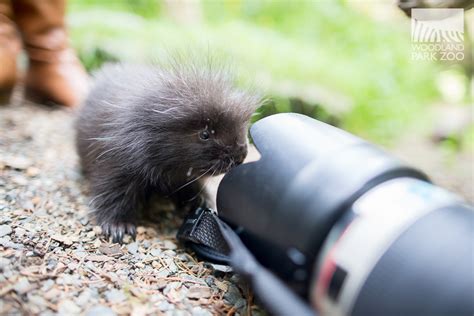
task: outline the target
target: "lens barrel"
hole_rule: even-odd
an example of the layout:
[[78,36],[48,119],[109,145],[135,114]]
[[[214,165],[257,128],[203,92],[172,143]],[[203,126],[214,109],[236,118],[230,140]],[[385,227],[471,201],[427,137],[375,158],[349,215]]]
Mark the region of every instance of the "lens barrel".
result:
[[[447,308],[459,305],[459,311],[472,310],[472,304],[461,304],[466,296],[458,295],[458,301],[443,291],[426,291],[426,299],[420,299],[418,306],[408,296],[409,279],[421,286],[436,288],[439,274],[447,272],[448,260],[442,261],[444,254],[450,251],[463,262],[452,272],[464,276],[464,283],[458,278],[445,279],[451,283],[445,288],[457,293],[462,288],[468,292],[467,283],[472,281],[472,270],[466,267],[472,263],[473,218],[474,212],[455,197],[432,185],[424,174],[387,154],[382,150],[344,131],[299,114],[287,113],[274,115],[261,120],[253,125],[250,132],[254,143],[261,155],[261,160],[237,166],[226,175],[219,186],[217,197],[217,208],[221,217],[237,228],[243,241],[261,263],[278,275],[300,294],[311,299],[319,309],[341,315],[355,313],[366,315],[373,311],[405,311],[398,305],[406,303],[407,311],[424,311],[428,300],[435,300]],[[351,266],[338,266],[332,256],[341,240],[363,240],[368,237],[363,234],[344,237],[353,228],[355,232],[360,231],[353,223],[359,223],[365,218],[364,227],[374,227],[373,238],[379,238],[377,227],[384,227],[392,232],[391,239],[382,234],[386,243],[376,244],[359,254],[355,250],[368,248],[362,243],[339,249],[340,256],[353,257],[354,266],[368,270],[355,279],[350,278],[360,273]],[[425,273],[420,272],[418,265],[428,261],[435,261],[425,267]],[[386,303],[371,292],[375,291],[382,295],[386,289]],[[439,213],[453,220],[429,219]],[[463,233],[458,236],[453,232],[462,221]],[[431,240],[441,245],[448,244],[449,250],[433,245],[428,247]],[[405,219],[406,212],[415,214],[411,220]],[[441,229],[453,238],[442,238]],[[413,271],[405,275],[407,265],[413,267]],[[392,303],[393,309],[389,309],[391,298],[401,300]],[[392,296],[397,287],[401,291],[399,296]],[[365,257],[373,258],[369,263],[359,259]],[[404,271],[395,269],[401,261]],[[406,238],[413,238],[413,242],[400,242]],[[382,276],[378,276],[376,269],[383,269]],[[372,277],[382,281],[373,284]],[[441,295],[451,304],[442,302]],[[392,221],[397,228],[390,230]],[[376,305],[371,297],[378,298]],[[382,260],[389,260],[380,267]],[[401,206],[394,206],[398,200]]]

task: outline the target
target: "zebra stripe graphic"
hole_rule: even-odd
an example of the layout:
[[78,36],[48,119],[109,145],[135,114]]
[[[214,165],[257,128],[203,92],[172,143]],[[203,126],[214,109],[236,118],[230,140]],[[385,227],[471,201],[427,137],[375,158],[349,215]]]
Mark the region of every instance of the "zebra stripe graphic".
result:
[[412,42],[452,42],[459,43],[464,41],[464,32],[462,31],[448,30],[442,29],[436,26],[436,21],[423,21],[412,19]]
[[411,32],[413,42],[421,42],[440,43],[444,42],[453,43],[462,43],[464,40],[464,13],[463,9],[446,8],[428,9],[417,9],[412,9]]

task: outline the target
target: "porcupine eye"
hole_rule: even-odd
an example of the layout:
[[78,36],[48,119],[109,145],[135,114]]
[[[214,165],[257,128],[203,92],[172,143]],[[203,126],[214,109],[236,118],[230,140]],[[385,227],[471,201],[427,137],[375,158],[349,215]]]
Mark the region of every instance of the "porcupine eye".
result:
[[204,130],[199,133],[199,138],[202,140],[206,141],[210,138],[210,134],[208,130]]

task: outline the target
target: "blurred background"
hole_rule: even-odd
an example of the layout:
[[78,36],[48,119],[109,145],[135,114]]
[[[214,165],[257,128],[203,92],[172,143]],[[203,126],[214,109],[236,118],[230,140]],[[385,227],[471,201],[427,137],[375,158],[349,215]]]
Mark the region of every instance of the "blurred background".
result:
[[472,75],[473,9],[465,13],[464,60],[457,62],[412,60],[410,20],[397,6],[395,1],[352,1],[316,0],[312,1],[194,0],[69,0],[68,5],[68,21],[72,42],[88,71],[92,72],[105,62],[118,61],[149,62],[175,48],[203,48],[229,56],[238,67],[243,81],[250,81],[270,99],[258,110],[255,120],[277,112],[299,112],[347,130],[380,145],[405,160],[427,172],[437,183],[459,193],[472,202],[474,198],[474,136],[472,95],[473,87]]

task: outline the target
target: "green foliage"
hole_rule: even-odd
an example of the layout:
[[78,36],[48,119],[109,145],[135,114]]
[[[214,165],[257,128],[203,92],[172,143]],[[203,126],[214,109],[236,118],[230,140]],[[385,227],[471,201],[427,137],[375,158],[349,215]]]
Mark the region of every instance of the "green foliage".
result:
[[153,0],[131,1],[73,0],[70,6],[70,23],[73,42],[86,66],[91,71],[105,61],[124,60],[137,62],[151,60],[176,47],[208,47],[232,56],[236,64],[247,71],[246,77],[255,78],[255,85],[267,93],[271,101],[262,107],[255,119],[277,112],[298,111],[343,127],[362,136],[381,142],[389,142],[409,124],[416,123],[416,119],[431,102],[438,97],[434,82],[437,69],[435,65],[421,62],[413,62],[410,58],[409,20],[400,19],[397,24],[373,20],[349,7],[344,1],[260,1],[246,0],[222,1],[204,0],[202,4],[204,19],[203,23],[188,25],[178,25],[169,20],[164,13],[164,6]]

